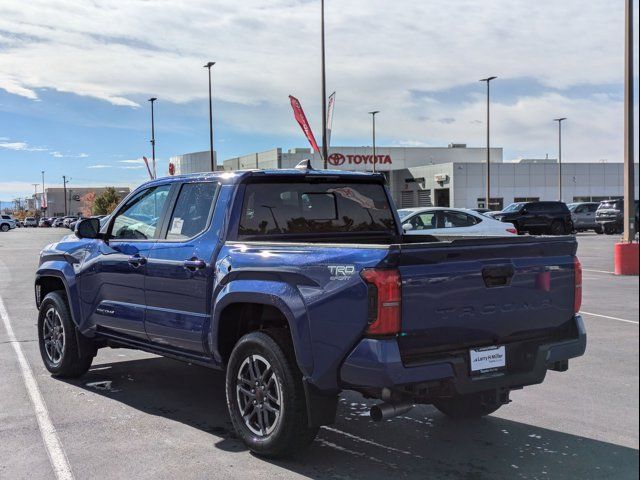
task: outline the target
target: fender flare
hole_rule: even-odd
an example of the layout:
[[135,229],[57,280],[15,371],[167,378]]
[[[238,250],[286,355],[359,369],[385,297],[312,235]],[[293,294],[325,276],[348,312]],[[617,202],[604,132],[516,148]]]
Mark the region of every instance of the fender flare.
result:
[[[71,278],[65,274],[64,269],[55,268],[51,266],[40,267],[37,271],[34,286],[34,290],[39,285],[41,278],[52,277],[59,279],[63,284],[72,319],[80,331],[82,316],[77,291],[77,285],[74,274]],[[36,305],[39,308],[42,297],[38,303],[38,296],[36,291],[34,291],[36,298]],[[65,262],[60,262],[66,264],[69,268],[73,268]]]
[[304,377],[310,377],[313,371],[313,356],[308,317],[306,307],[297,289],[284,282],[253,280],[236,280],[228,283],[218,292],[214,299],[209,346],[216,362],[222,364],[222,358],[218,346],[218,336],[220,317],[225,308],[231,305],[241,303],[249,303],[267,305],[278,309],[286,319],[291,333],[296,361]]

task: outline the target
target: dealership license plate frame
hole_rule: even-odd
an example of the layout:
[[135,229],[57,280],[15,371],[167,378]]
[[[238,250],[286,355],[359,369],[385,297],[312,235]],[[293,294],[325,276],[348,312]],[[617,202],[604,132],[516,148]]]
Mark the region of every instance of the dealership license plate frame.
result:
[[[507,366],[506,351],[506,345],[494,345],[489,347],[473,348],[469,349],[469,367],[472,376],[480,376],[485,374],[489,374],[505,370]],[[498,355],[498,357],[493,356]]]

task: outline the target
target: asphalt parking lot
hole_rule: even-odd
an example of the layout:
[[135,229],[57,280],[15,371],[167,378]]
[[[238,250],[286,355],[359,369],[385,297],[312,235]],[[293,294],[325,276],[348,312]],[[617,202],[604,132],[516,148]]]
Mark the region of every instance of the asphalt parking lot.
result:
[[23,379],[16,351],[5,326],[0,320],[0,479],[54,479],[55,458],[49,459],[44,443],[55,434],[75,478],[310,478],[314,479],[459,478],[487,479],[504,478],[638,478],[639,418],[638,277],[617,277],[612,274],[614,236],[579,234],[579,253],[584,269],[583,311],[589,337],[586,356],[571,361],[568,373],[549,372],[544,384],[512,393],[512,402],[488,418],[464,423],[449,421],[430,406],[419,406],[403,416],[376,425],[367,418],[370,402],[355,393],[342,393],[337,424],[323,428],[313,445],[297,459],[271,462],[251,455],[235,437],[226,412],[223,373],[121,348],[101,350],[86,377],[67,382],[51,378],[40,361],[35,324],[37,318],[32,285],[40,249],[69,231],[57,229],[19,229],[0,235],[0,299],[6,309],[5,315],[31,369],[55,432],[40,432],[38,415]]

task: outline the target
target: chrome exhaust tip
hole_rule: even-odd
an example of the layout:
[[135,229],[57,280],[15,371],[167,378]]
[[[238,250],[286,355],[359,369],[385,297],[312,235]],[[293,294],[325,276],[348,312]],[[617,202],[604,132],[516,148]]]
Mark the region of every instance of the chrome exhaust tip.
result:
[[389,419],[407,412],[413,408],[414,404],[409,402],[391,403],[384,402],[377,405],[372,406],[370,410],[370,416],[372,420],[378,422]]

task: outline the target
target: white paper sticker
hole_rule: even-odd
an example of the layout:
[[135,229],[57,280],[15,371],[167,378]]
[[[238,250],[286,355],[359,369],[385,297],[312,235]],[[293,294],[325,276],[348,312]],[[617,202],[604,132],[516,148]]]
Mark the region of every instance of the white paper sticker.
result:
[[178,217],[177,217],[173,219],[173,220],[170,232],[172,234],[180,235],[182,233],[183,223],[184,225],[184,220]]
[[499,368],[506,366],[506,354],[504,345],[499,347],[489,347],[478,349],[470,349],[471,371],[481,371]]

